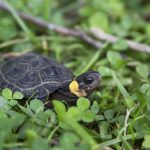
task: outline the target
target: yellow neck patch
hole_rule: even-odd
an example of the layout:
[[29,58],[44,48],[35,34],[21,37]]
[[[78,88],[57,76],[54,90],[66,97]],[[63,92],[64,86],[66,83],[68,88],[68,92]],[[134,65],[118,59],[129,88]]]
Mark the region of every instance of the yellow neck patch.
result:
[[77,81],[73,80],[69,85],[70,92],[74,94],[78,97],[83,97],[87,95],[85,91],[83,90],[81,90],[79,89],[79,85]]

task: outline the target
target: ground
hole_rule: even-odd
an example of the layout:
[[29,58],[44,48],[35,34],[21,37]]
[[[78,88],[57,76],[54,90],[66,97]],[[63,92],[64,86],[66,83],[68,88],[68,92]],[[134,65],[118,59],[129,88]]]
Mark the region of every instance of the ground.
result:
[[[25,106],[21,105],[21,101],[24,101],[23,95],[18,92],[13,93],[10,89],[1,89],[0,104],[0,150],[6,149],[15,150],[19,149],[48,150],[87,150],[110,149],[119,150],[150,149],[150,121],[149,117],[150,111],[150,39],[150,4],[148,0],[128,0],[124,1],[120,0],[82,0],[62,0],[61,2],[58,0],[31,0],[33,1],[22,0],[18,1],[14,0],[4,2],[0,1],[0,58],[1,64],[6,58],[16,56],[30,51],[37,52],[64,64],[76,75],[78,75],[88,70],[93,69],[97,71],[101,74],[102,78],[101,86],[87,99],[83,98],[78,99],[75,106],[69,106],[64,102],[57,100],[53,100],[53,108],[49,109],[44,109],[44,104],[39,100],[35,99],[31,100],[27,100]],[[41,19],[39,23],[37,17]]]

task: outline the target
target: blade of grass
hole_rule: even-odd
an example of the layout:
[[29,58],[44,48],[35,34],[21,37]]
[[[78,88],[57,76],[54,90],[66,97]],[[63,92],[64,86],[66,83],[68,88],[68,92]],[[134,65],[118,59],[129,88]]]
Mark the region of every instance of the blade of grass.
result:
[[59,126],[56,126],[50,133],[47,139],[48,144],[51,140],[56,131],[59,129]]
[[72,119],[70,120],[66,120],[66,122],[74,131],[75,132],[86,141],[89,142],[92,148],[92,150],[98,150],[98,147],[96,147],[97,143],[96,142],[91,136],[79,123]]
[[51,11],[50,12],[51,8],[51,3],[50,5],[51,0],[44,0],[43,7],[44,5],[44,9],[43,14],[44,19],[48,21],[49,19],[49,18]]
[[27,109],[27,108],[24,107],[19,104],[17,104],[17,105],[20,109],[21,110],[27,115],[30,117],[34,117],[32,116],[34,115],[32,111]]
[[27,143],[23,142],[25,143],[21,142],[17,142],[19,143],[11,143],[3,144],[3,147],[9,149],[17,147],[26,147],[27,145]]
[[88,64],[83,68],[85,69],[82,69],[82,72],[81,70],[79,74],[81,74],[89,70],[98,59],[102,51],[98,50],[95,54],[91,59]]
[[36,38],[33,33],[32,31],[31,33],[31,31],[24,22],[19,16],[16,11],[8,2],[9,1],[5,1],[5,3],[8,8],[10,12],[17,22],[23,31],[25,32],[26,36],[34,42],[37,43]]
[[0,48],[3,48],[13,45],[20,43],[28,42],[30,40],[27,38],[23,38],[25,39],[16,39],[10,40],[0,44]]
[[[22,43],[29,42],[30,39],[25,37],[26,38],[20,39],[15,39],[4,42],[0,44],[0,48],[3,48],[11,46],[17,44]],[[54,36],[44,36],[44,39],[48,41],[55,41],[68,43],[74,41],[74,40],[70,38],[65,38],[64,40],[64,37],[60,37],[58,38],[57,36],[57,38]],[[43,40],[43,36],[37,36],[36,39],[38,42]]]
[[121,135],[119,135],[119,137],[123,143],[123,147],[124,146],[126,150],[133,150],[129,143],[128,143],[126,139],[123,139],[125,138]]
[[120,81],[117,77],[115,73],[114,72],[113,70],[112,73],[113,78],[117,85],[120,91],[125,99],[125,100],[127,104],[127,105],[130,109],[134,107],[132,106],[135,106],[135,103],[134,102],[127,91],[126,90]]
[[[107,141],[97,145],[97,147],[101,148],[106,147],[120,143],[122,141],[120,137],[117,137],[117,138]],[[125,136],[123,136],[124,141],[125,140],[129,140],[135,138],[136,139],[140,139],[144,137],[142,137],[137,133],[132,133],[134,134],[129,134]]]
[[84,70],[83,68],[80,72],[79,70],[79,74],[81,74],[87,71],[96,63],[99,58],[99,57],[103,51],[108,45],[108,43],[106,43],[100,48],[102,49],[100,49],[96,52],[94,56],[92,56],[92,57],[89,61],[89,62],[84,68]]

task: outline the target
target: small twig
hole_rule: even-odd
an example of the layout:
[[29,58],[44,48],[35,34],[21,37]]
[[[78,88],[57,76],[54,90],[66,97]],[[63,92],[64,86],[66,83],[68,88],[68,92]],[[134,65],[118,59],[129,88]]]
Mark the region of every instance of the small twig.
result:
[[[115,36],[108,34],[104,32],[98,28],[91,28],[91,31],[94,36],[99,39],[102,40],[106,41],[110,43],[116,43],[114,42],[118,41],[119,38]],[[128,46],[134,50],[144,52],[150,53],[150,46],[143,44],[130,40],[125,40],[125,41],[128,45]]]
[[[115,43],[119,38],[115,36],[105,33],[99,29],[95,28],[94,27],[91,31],[94,36],[99,39],[97,40],[91,37],[84,32],[81,32],[80,30],[65,28],[67,27],[62,27],[55,24],[49,23],[41,19],[36,17],[30,16],[21,12],[19,12],[17,11],[18,16],[19,16],[23,19],[32,23],[44,29],[45,29],[57,32],[58,33],[64,35],[72,36],[81,38],[84,41],[88,43],[96,48],[102,48],[103,46],[103,42],[102,44],[99,40],[102,40],[106,41],[110,43]],[[137,42],[130,40],[126,40],[127,43],[130,48],[137,51],[145,52],[150,53],[150,46],[143,44],[141,44]],[[0,0],[0,9],[5,11],[10,12],[9,7],[5,4],[3,0]]]
[[127,109],[126,114],[124,126],[125,127],[124,130],[124,136],[126,136],[127,129],[128,125],[128,121],[131,111],[132,110]]

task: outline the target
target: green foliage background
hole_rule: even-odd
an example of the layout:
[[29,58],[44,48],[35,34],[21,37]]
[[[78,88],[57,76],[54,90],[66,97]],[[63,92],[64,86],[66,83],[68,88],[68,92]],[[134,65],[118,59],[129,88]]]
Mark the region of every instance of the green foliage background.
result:
[[[69,68],[77,75],[87,70],[92,69],[99,71],[102,76],[101,88],[93,93],[89,100],[82,98],[77,101],[77,105],[72,107],[66,106],[61,101],[53,101],[54,109],[50,109],[44,110],[44,104],[37,100],[27,101],[26,106],[21,106],[18,102],[22,100],[23,95],[17,92],[13,93],[8,89],[2,90],[0,98],[0,149],[7,149],[16,150],[20,149],[53,150],[74,150],[78,149],[87,150],[94,150],[101,149],[105,147],[110,147],[118,150],[123,149],[127,150],[138,149],[150,149],[150,116],[150,54],[142,52],[135,51],[128,47],[126,43],[123,39],[130,39],[145,44],[150,45],[150,4],[149,0],[128,0],[124,1],[120,0],[57,0],[54,1],[50,0],[7,0],[9,6],[32,16],[39,17],[47,22],[70,28],[76,28],[87,32],[93,27],[97,27],[105,32],[119,37],[119,40],[114,44],[110,44],[102,40],[105,46],[101,49],[95,48],[77,38],[70,36],[64,36],[52,31],[46,31],[41,28],[23,20],[19,20],[9,13],[0,10],[0,54],[9,52],[20,53],[30,51],[35,51],[64,63]],[[3,61],[3,56],[0,60]]]

